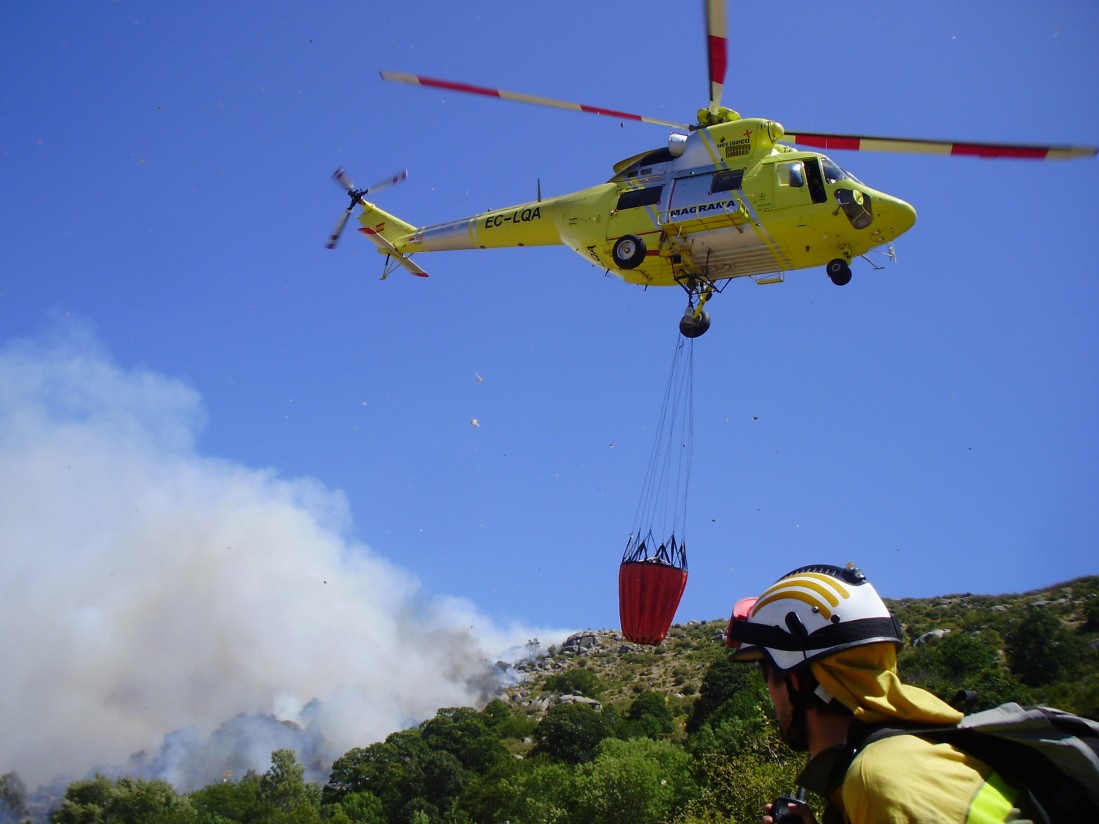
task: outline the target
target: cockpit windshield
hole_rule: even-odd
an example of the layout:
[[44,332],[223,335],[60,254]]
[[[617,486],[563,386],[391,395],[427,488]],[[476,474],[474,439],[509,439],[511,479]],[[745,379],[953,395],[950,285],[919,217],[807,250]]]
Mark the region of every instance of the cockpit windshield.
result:
[[826,156],[821,155],[821,162],[826,183],[835,183],[845,179],[849,179],[857,182],[861,182],[852,174],[844,170],[836,163]]

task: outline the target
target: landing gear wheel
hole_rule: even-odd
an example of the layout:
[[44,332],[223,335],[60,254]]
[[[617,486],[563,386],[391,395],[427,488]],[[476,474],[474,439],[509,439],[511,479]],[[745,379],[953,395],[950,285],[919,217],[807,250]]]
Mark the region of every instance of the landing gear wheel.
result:
[[633,235],[625,235],[615,242],[612,251],[612,257],[616,266],[622,269],[634,269],[642,263],[646,255],[646,246],[642,239]]
[[826,270],[828,276],[835,285],[839,286],[843,286],[848,284],[852,278],[852,274],[849,266],[845,260],[839,258],[831,260],[827,265]]
[[693,313],[689,312],[682,317],[679,324],[680,333],[687,338],[697,338],[706,332],[710,326],[711,320],[710,314],[704,310],[700,314],[699,318],[695,319]]

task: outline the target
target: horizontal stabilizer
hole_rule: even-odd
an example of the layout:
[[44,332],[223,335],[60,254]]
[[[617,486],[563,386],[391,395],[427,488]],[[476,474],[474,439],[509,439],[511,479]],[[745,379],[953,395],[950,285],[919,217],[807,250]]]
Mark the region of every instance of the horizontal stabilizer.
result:
[[401,253],[375,229],[364,227],[358,230],[368,237],[377,247],[399,263],[404,268],[412,274],[421,277],[428,277],[428,273],[412,261],[410,257]]

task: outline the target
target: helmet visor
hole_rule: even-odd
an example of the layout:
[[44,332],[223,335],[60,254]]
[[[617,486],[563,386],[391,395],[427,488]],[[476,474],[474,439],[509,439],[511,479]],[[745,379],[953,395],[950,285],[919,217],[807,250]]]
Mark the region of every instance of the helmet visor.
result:
[[735,623],[743,621],[747,621],[750,617],[753,608],[758,600],[758,597],[749,597],[741,599],[734,605],[726,635],[726,646],[735,651],[741,647],[741,641],[735,629]]

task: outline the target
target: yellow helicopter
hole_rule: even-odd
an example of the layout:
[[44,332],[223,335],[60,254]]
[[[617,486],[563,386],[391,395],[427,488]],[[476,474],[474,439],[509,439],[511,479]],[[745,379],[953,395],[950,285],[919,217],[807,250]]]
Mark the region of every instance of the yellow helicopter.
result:
[[577,192],[538,200],[421,228],[391,215],[365,199],[367,192],[404,180],[405,172],[368,189],[356,189],[341,168],[333,175],[352,200],[327,243],[333,249],[355,205],[361,206],[360,229],[386,256],[382,279],[400,266],[418,277],[428,275],[410,256],[420,252],[530,246],[563,245],[626,282],[646,286],[681,286],[689,301],[679,326],[684,337],[697,338],[710,327],[706,303],[734,278],[749,277],[761,284],[782,282],[787,271],[823,265],[831,282],[841,286],[851,281],[851,260],[877,250],[893,258],[892,241],[914,225],[916,209],[901,199],[869,187],[818,150],[856,150],[955,155],[988,158],[1066,159],[1096,156],[1096,147],[990,144],[786,131],[777,121],[744,117],[720,104],[727,64],[726,0],[705,0],[710,96],[709,106],[697,111],[697,124],[687,125],[608,109],[403,73],[381,72],[383,80],[598,114],[673,128],[667,146],[640,153],[615,164],[609,181]]

